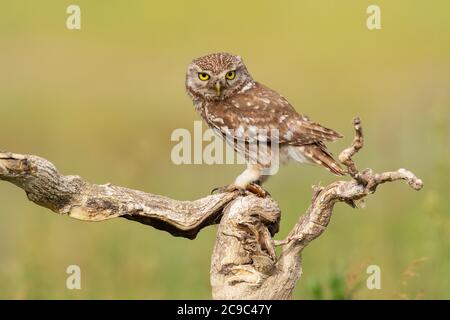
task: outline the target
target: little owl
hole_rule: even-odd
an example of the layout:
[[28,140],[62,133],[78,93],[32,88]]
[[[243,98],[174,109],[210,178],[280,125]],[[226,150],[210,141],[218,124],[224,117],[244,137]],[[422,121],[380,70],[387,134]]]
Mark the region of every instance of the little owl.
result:
[[[305,116],[299,114],[283,96],[253,79],[240,57],[227,53],[216,53],[194,59],[188,68],[186,76],[186,89],[188,94],[192,99],[195,107],[209,127],[229,143],[247,161],[247,169],[235,179],[234,183],[228,186],[225,190],[247,190],[263,196],[265,191],[259,186],[270,174],[272,168],[291,159],[301,163],[307,163],[316,164],[325,168],[337,175],[344,175],[345,171],[339,166],[325,146],[324,141],[333,141],[342,137],[339,133],[311,121]],[[251,147],[265,143],[265,148],[253,148]]]

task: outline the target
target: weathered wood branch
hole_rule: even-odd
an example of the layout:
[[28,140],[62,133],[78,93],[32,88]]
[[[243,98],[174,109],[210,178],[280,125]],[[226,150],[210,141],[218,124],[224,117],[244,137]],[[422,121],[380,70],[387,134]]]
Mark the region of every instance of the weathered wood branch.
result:
[[[346,181],[337,181],[325,187],[315,187],[311,204],[285,239],[281,241],[274,241],[273,237],[278,231],[281,212],[277,204],[271,197],[261,198],[249,193],[243,195],[236,192],[215,194],[193,201],[181,201],[108,184],[102,185],[91,184],[78,176],[66,176],[59,174],[54,165],[45,159],[36,156],[15,154],[7,152],[0,153],[0,180],[8,181],[23,189],[30,200],[55,212],[86,221],[99,221],[120,217],[140,222],[169,232],[173,235],[194,239],[201,229],[212,224],[220,223],[211,262],[211,280],[213,299],[287,299],[291,297],[294,288],[301,274],[301,253],[308,244],[323,233],[329,224],[334,205],[340,201],[355,207],[355,202],[375,192],[377,187],[382,183],[404,179],[414,190],[419,190],[423,187],[422,181],[409,171],[402,169],[392,172],[374,173],[370,168],[359,172],[352,158],[362,147],[364,142],[360,120],[356,117],[354,124],[356,135],[351,146],[340,153],[339,159],[347,168],[349,174],[353,179]],[[278,257],[274,251],[277,245],[282,245],[282,252]]]
[[193,201],[180,201],[161,196],[130,189],[109,184],[99,185],[89,183],[78,176],[66,176],[59,174],[55,166],[47,160],[37,156],[15,154],[3,151],[0,155],[0,180],[8,181],[23,189],[30,200],[59,214],[66,214],[73,218],[88,221],[101,221],[119,217],[140,222],[168,232],[175,236],[180,236],[193,239],[202,228],[218,222],[224,206],[236,197],[236,193],[224,193],[212,195]]

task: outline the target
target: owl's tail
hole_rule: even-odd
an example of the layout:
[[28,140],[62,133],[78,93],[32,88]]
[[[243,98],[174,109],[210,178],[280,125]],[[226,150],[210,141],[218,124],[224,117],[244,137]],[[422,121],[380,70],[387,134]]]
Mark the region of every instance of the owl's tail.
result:
[[340,166],[337,161],[333,158],[332,154],[328,151],[326,147],[322,142],[310,144],[299,146],[290,146],[289,151],[290,157],[299,162],[316,164],[328,170],[335,175],[342,176],[347,174]]

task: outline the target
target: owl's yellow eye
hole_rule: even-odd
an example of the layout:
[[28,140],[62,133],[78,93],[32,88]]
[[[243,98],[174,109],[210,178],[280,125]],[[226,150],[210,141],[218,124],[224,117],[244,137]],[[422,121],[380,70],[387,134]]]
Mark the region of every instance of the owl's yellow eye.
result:
[[234,71],[230,71],[226,73],[225,77],[229,80],[233,80],[235,78],[236,74],[236,72]]
[[199,74],[198,72],[198,76],[200,80],[205,81],[210,79],[210,75],[204,72],[200,72]]

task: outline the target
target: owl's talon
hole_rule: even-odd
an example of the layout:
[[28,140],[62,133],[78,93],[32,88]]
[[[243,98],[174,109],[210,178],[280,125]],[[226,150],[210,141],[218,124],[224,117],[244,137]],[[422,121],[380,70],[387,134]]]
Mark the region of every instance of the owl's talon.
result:
[[211,192],[211,194],[221,193],[232,192],[239,192],[240,195],[246,195],[247,193],[251,193],[263,198],[270,196],[270,193],[264,189],[259,185],[255,183],[250,183],[244,189],[240,187],[233,184],[227,185],[222,187],[218,187],[214,188]]
[[245,189],[240,188],[237,186],[233,184],[232,184],[221,187],[218,187],[214,188],[211,192],[211,194],[220,193],[227,193],[239,191],[239,192],[241,195],[245,195]]
[[219,192],[220,188],[218,187],[216,187],[212,189],[210,194],[212,195],[217,193],[221,193]]
[[247,191],[252,193],[262,198],[264,198],[271,195],[270,194],[270,193],[261,187],[259,184],[255,183],[250,183],[252,184],[248,184],[246,188]]
[[355,202],[355,201],[350,199],[351,200],[345,200],[343,201],[351,207],[354,208],[358,207],[357,206]]

